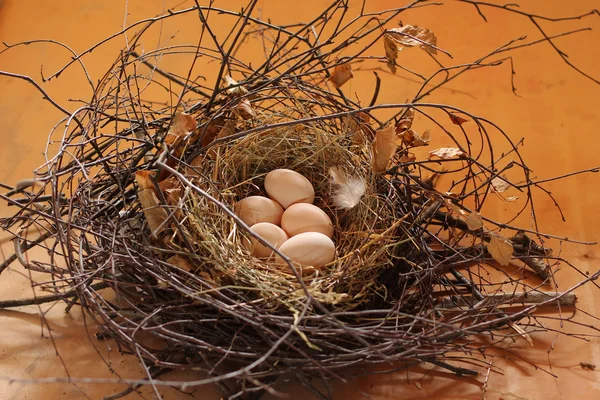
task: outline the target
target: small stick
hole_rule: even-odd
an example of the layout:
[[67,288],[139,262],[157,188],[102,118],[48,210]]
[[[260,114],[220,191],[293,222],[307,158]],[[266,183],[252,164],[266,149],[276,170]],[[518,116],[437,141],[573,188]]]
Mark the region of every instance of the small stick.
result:
[[[58,294],[25,299],[10,300],[0,301],[0,309],[4,309],[32,305],[37,305],[70,298],[77,296],[77,291],[74,289],[62,294]],[[108,287],[108,283],[104,282],[99,282],[90,286],[91,289],[98,290],[103,289]]]
[[[538,304],[550,301],[550,304],[560,304],[561,306],[574,307],[577,301],[577,295],[574,293],[569,293],[521,292],[500,294],[485,295],[485,307],[501,305]],[[440,306],[447,309],[452,309],[463,306],[473,305],[479,302],[473,295],[459,298],[445,298],[441,301]]]

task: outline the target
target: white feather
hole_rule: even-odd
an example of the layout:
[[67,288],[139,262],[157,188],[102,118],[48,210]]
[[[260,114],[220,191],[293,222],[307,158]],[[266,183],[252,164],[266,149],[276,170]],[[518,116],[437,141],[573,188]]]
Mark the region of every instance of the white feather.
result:
[[336,207],[342,209],[350,209],[359,204],[366,190],[366,181],[361,177],[353,177],[349,176],[339,168],[334,167],[329,170],[334,186],[333,202]]

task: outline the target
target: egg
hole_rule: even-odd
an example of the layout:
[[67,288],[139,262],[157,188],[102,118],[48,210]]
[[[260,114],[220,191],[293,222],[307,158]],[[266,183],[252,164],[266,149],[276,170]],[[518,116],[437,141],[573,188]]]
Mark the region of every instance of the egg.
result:
[[313,203],[315,194],[313,187],[309,180],[302,175],[294,171],[287,169],[277,169],[268,173],[265,179],[264,186],[267,193],[270,198],[278,202],[283,208],[287,208],[292,205],[298,203]]
[[[292,237],[286,241],[279,247],[279,251],[291,259],[294,263],[298,263],[302,266],[309,266],[320,267],[333,261],[335,257],[335,246],[332,240],[323,234],[316,232],[305,232]],[[287,265],[284,259],[276,255],[276,263],[282,265]]]
[[251,196],[243,199],[236,203],[234,210],[236,215],[244,221],[247,225],[252,226],[257,223],[264,222],[268,222],[276,225],[280,225],[281,218],[283,213],[283,209],[280,204],[269,198],[261,196]]
[[329,238],[333,237],[333,225],[331,220],[327,214],[318,207],[311,204],[299,203],[291,206],[284,211],[281,220],[281,226],[286,233],[291,237],[306,232],[318,232],[323,234]]
[[[279,248],[288,238],[287,234],[279,227],[271,223],[265,222],[261,222],[252,226],[250,229],[276,248]],[[251,236],[249,239],[245,239],[243,243],[246,248],[255,256],[261,258],[270,258],[273,253],[272,249],[264,245],[257,239]]]

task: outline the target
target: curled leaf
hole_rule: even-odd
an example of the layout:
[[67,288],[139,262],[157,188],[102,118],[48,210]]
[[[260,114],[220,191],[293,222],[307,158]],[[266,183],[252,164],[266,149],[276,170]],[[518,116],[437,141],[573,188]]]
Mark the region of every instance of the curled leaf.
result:
[[164,222],[168,216],[167,212],[159,205],[159,201],[153,190],[149,189],[143,189],[138,191],[138,198],[142,207],[144,215],[147,221],[153,237],[157,237],[165,228]]
[[429,152],[429,159],[435,156],[440,158],[444,160],[459,158],[466,156],[465,152],[457,148],[440,148]]
[[397,135],[400,135],[407,130],[411,128],[413,123],[414,117],[414,109],[411,108],[407,110],[407,111],[397,124],[396,123],[395,130]]
[[448,114],[452,123],[456,125],[461,125],[464,123],[469,121],[468,119],[464,118],[457,114],[452,112]]
[[333,72],[329,78],[329,79],[333,84],[336,88],[339,88],[347,82],[347,81],[353,77],[351,65],[350,63],[346,63],[335,66]]
[[[222,139],[235,134],[235,126],[231,121],[226,121],[225,123],[217,135],[215,139]],[[208,156],[212,159],[216,159],[220,150],[220,145],[211,148],[208,152]]]
[[487,245],[487,249],[493,259],[503,266],[507,266],[511,259],[514,249],[512,244],[506,239],[500,236],[493,235],[490,241]]
[[135,175],[135,179],[139,189],[138,190],[154,189],[154,185],[150,177],[153,173],[153,172],[146,170],[142,170],[140,171],[136,171]]
[[432,54],[436,54],[437,38],[433,32],[426,28],[410,25],[406,25],[402,27],[386,30],[386,35],[399,44],[406,47],[411,47],[418,46]]
[[256,112],[252,107],[250,102],[247,98],[243,98],[236,107],[236,110],[239,116],[243,119],[247,120],[251,119],[255,119],[257,117],[257,113]]
[[165,144],[172,149],[178,147],[188,134],[192,133],[195,131],[197,123],[195,118],[191,115],[184,113],[179,113],[173,118],[171,126],[165,138]]
[[510,184],[504,179],[500,177],[496,177],[492,179],[491,184],[492,191],[499,193],[505,192],[510,186]]
[[235,86],[240,84],[228,75],[225,75],[224,79],[226,86],[227,88],[228,86],[227,92],[231,94],[238,95],[244,95],[248,93],[248,90],[246,89],[242,86]]
[[411,129],[408,129],[398,136],[403,144],[408,147],[416,147],[428,145],[430,138],[430,133],[427,129],[424,133],[422,138],[418,133]]
[[390,158],[395,154],[397,147],[394,127],[390,126],[389,127],[376,131],[375,138],[372,145],[373,153],[373,171],[376,173],[381,173],[386,171]]

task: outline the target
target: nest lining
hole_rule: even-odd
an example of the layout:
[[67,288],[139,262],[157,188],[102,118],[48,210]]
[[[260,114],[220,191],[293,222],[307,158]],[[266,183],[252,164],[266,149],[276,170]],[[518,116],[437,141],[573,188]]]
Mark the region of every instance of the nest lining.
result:
[[[316,195],[315,205],[326,211],[334,225],[334,241],[338,254],[333,263],[319,270],[305,268],[303,275],[306,285],[313,296],[323,302],[344,309],[351,309],[362,303],[372,302],[372,296],[380,296],[384,287],[375,280],[382,270],[394,266],[394,255],[404,235],[400,231],[396,222],[400,217],[391,199],[385,196],[389,193],[389,182],[371,174],[370,148],[364,144],[354,144],[338,132],[328,132],[316,126],[298,126],[253,134],[227,144],[218,149],[218,155],[204,156],[192,163],[200,166],[187,171],[196,176],[192,181],[232,209],[235,202],[247,196],[264,195],[263,185],[264,177],[269,171],[279,168],[291,169],[307,177],[314,187]],[[181,220],[182,232],[198,251],[186,255],[193,264],[202,265],[202,270],[208,272],[216,284],[248,289],[249,301],[263,301],[272,311],[294,309],[306,301],[306,296],[291,270],[254,258],[241,244],[245,233],[230,216],[205,197],[192,194],[177,213]],[[367,189],[359,204],[348,210],[337,209],[332,200],[334,189],[329,171],[331,167],[340,168],[350,175],[363,177],[367,183]],[[175,232],[170,243],[181,240]],[[208,178],[217,176],[216,180]]]

